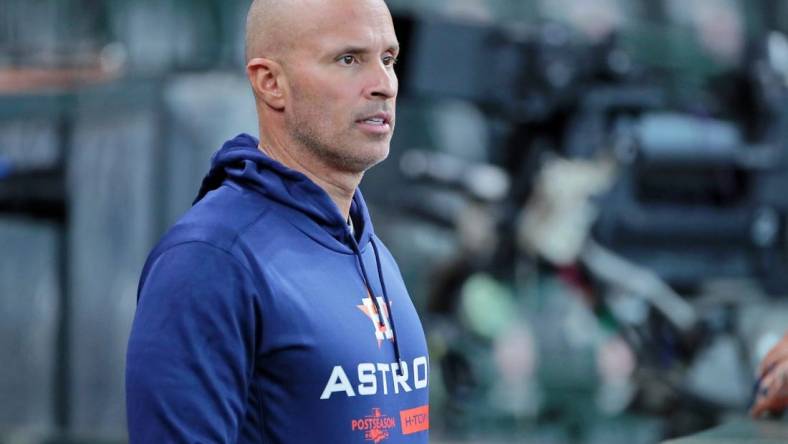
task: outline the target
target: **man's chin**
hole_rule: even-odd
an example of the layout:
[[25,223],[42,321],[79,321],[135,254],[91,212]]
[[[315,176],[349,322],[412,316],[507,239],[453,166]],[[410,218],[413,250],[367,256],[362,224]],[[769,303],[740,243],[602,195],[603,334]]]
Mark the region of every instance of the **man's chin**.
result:
[[390,144],[388,140],[384,142],[386,143],[372,144],[371,143],[370,150],[366,152],[370,154],[369,159],[370,163],[370,167],[375,165],[383,161],[388,157],[390,150]]
[[353,172],[362,173],[383,161],[389,156],[389,144],[387,140],[385,144],[384,142],[362,144],[354,151],[353,155],[349,156],[345,159],[346,167]]

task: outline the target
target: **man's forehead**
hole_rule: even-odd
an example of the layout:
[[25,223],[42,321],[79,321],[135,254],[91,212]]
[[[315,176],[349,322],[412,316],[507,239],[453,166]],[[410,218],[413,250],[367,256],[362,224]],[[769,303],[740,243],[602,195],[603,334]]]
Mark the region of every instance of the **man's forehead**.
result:
[[323,46],[340,46],[377,47],[398,47],[398,43],[390,15],[383,0],[307,0],[305,4],[313,3],[316,7],[303,15],[295,17],[300,37],[319,43]]

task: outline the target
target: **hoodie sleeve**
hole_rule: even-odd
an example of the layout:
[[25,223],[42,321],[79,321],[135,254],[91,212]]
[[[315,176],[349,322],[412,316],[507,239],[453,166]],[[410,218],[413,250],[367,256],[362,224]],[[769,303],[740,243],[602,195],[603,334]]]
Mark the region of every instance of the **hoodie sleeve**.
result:
[[189,242],[174,246],[159,256],[142,279],[137,309],[128,345],[126,373],[127,412],[130,443],[236,443],[246,406],[247,390],[252,376],[258,332],[255,288],[247,270],[232,255],[205,242]]

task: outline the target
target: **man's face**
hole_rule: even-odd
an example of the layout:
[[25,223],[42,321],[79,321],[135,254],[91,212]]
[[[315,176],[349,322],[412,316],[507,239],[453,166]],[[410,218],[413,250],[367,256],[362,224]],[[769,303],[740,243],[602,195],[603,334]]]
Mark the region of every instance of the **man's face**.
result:
[[398,84],[393,65],[398,52],[398,44],[389,12],[382,0],[337,0],[316,2],[316,7],[304,15],[302,23],[306,29],[292,45],[292,49],[283,64],[290,90],[288,102],[285,106],[285,123],[291,136],[336,169],[349,172],[362,172],[386,158],[395,122],[395,106]]

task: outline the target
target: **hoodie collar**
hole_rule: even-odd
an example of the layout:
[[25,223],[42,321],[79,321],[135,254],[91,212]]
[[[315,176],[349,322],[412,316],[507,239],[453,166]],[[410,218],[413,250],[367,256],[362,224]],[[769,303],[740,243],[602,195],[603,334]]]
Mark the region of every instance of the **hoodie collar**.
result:
[[[231,180],[244,187],[260,193],[275,202],[303,214],[306,218],[289,218],[290,222],[297,226],[303,232],[326,247],[346,253],[353,253],[349,229],[345,219],[329,195],[304,174],[289,168],[269,157],[258,148],[259,140],[247,134],[241,134],[226,142],[212,157],[210,170],[204,178],[194,203],[198,202],[209,192],[221,186],[225,180]],[[373,232],[370,217],[361,192],[357,189],[354,194],[351,204],[350,212],[355,224],[359,248],[363,250],[369,242]]]

